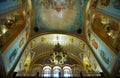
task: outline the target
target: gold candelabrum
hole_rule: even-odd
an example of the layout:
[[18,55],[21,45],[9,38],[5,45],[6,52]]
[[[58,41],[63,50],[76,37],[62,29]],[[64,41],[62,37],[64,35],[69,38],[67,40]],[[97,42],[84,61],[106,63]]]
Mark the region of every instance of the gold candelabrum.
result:
[[60,44],[59,43],[58,39],[59,39],[57,36],[57,43],[54,48],[53,51],[53,53],[49,60],[50,60],[51,63],[56,64],[64,64],[65,60],[66,62],[67,55],[64,51]]

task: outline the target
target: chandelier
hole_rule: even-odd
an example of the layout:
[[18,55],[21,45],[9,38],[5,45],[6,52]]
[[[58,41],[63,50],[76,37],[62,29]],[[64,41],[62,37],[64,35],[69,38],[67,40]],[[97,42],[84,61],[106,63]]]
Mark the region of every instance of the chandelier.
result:
[[59,40],[58,42],[59,37],[55,37],[57,38],[57,43],[53,49],[53,53],[49,60],[51,60],[49,61],[53,64],[64,64],[65,60],[66,62],[67,55],[64,51],[62,46],[60,45]]
[[0,28],[0,37],[5,35],[8,31],[8,27],[7,29],[6,25],[1,25]]

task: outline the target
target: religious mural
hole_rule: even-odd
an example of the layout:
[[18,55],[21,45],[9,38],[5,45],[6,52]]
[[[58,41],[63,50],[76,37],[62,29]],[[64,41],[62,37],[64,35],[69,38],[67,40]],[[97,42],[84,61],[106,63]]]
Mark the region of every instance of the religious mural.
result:
[[86,70],[86,71],[91,72],[102,72],[102,71],[97,61],[92,52],[86,44],[84,42],[84,48],[80,48],[83,49],[83,52],[80,52],[79,55],[81,62],[83,63]]
[[[92,45],[92,49],[93,49],[95,54],[100,61],[104,67],[109,73],[109,74],[112,73],[113,68],[116,61],[117,56],[113,53],[111,49],[104,43],[102,43],[104,42],[100,40],[95,34],[91,33],[90,42],[91,47]],[[93,41],[93,40],[95,40],[94,44]],[[103,47],[103,45],[104,45],[104,46]]]
[[[92,14],[94,15],[91,14],[91,10],[89,8],[86,12],[87,17],[86,20],[86,35],[87,39],[91,46],[95,54],[99,60],[100,62],[103,66],[108,72],[109,74],[112,73],[113,68],[116,61],[117,56],[116,56],[112,50],[94,33],[98,33],[98,31],[94,32],[93,33],[93,29],[91,28],[95,20],[96,21],[98,22],[94,24],[94,26],[99,26],[99,29],[94,29],[97,30],[101,29],[102,26],[103,27],[104,27],[103,24],[108,26],[109,24],[112,25],[114,23],[114,25],[113,25],[114,27],[111,27],[116,30],[120,29],[116,27],[120,27],[119,26],[113,22],[113,20],[109,19],[111,18],[106,16],[106,14],[104,18],[102,18],[102,14],[101,16],[99,12],[97,15]],[[112,7],[111,6],[111,4],[112,0],[97,0],[100,2],[94,2],[92,3],[96,5],[94,8],[94,5],[92,9],[99,8],[100,10],[100,8],[104,11],[106,7],[106,9],[109,10],[111,9],[107,9],[108,8]],[[98,19],[93,19],[95,18],[100,18]],[[96,68],[96,65],[93,67]],[[102,30],[104,30],[104,28],[102,28]],[[113,12],[112,8],[111,11]],[[117,14],[119,13],[118,11]],[[97,27],[93,27],[95,28]],[[89,20],[90,19],[92,20]],[[94,66],[94,63],[93,64]]]
[[28,50],[30,49],[25,49],[25,50],[22,55],[22,59],[21,57],[15,69],[16,72],[23,70],[24,71],[28,70],[28,68],[32,59],[34,58],[35,52]]
[[[105,41],[109,42],[110,45],[115,49],[117,50],[115,51],[119,51],[120,49],[120,41],[119,43],[120,37],[120,25],[118,21],[119,20],[113,19],[113,18],[98,12],[94,12],[93,17],[94,15],[93,20],[92,26],[91,26],[94,32],[95,33]],[[100,33],[97,32],[102,32],[102,34]],[[107,39],[109,40],[106,40]]]
[[[53,51],[53,48],[57,42],[59,42],[66,54],[67,53],[71,54],[71,53],[77,57],[84,65],[85,63],[86,70],[84,71],[89,71],[102,72],[102,71],[97,61],[96,60],[96,59],[87,45],[84,41],[80,39],[69,35],[61,34],[44,34],[46,35],[42,35],[32,39],[28,44],[25,50],[24,51],[23,55],[22,55],[21,60],[25,60],[24,61],[28,58],[26,58],[29,52],[32,59],[35,55],[35,57],[41,53],[47,52],[49,51]],[[50,56],[42,58],[43,61],[39,61],[39,60],[35,63],[39,64],[50,64],[51,62],[50,63],[50,59],[52,56],[51,54]],[[71,61],[66,60],[71,58],[69,57],[68,56],[65,60],[65,64],[69,63],[74,64],[78,63],[77,62],[73,62],[75,61],[71,59]],[[16,71],[19,71],[20,70],[19,65],[20,64],[21,64],[20,60],[16,68]],[[22,67],[26,66],[25,65],[24,63],[26,62],[23,62],[22,65]],[[43,47],[47,47],[47,49],[45,48]],[[47,45],[44,44],[48,43],[47,44]],[[69,47],[66,46],[69,45]],[[23,56],[24,59],[22,59]],[[56,55],[58,54],[53,54]],[[89,61],[89,66],[88,64]],[[26,68],[28,65],[27,63],[27,65]],[[32,45],[32,49],[31,47]],[[70,47],[71,45],[71,49]],[[87,62],[86,60],[87,58]],[[21,68],[23,69],[25,68]]]
[[[26,26],[16,39],[13,41],[15,43],[11,43],[9,47],[8,47],[2,55],[2,56],[4,63],[6,71],[7,75],[8,74],[14,65],[16,61],[21,53],[25,45],[28,38],[28,34],[29,35],[28,33],[26,38],[26,34],[27,32],[30,28],[29,26]],[[26,30],[27,28],[27,31]]]
[[34,29],[37,33],[37,31],[49,30],[53,29],[54,30],[59,30],[70,31],[75,32],[80,31],[81,33],[82,27],[82,22],[84,11],[85,10],[83,10],[87,1],[88,0],[33,0],[34,14],[35,18]]

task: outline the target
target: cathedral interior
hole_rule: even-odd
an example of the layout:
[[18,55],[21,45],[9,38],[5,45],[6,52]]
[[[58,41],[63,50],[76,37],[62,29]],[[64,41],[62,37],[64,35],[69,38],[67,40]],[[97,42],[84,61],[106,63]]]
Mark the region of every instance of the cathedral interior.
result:
[[120,0],[0,0],[0,78],[37,78],[41,77],[46,78],[50,77],[61,78],[59,77],[68,78],[74,77],[85,78],[120,78]]

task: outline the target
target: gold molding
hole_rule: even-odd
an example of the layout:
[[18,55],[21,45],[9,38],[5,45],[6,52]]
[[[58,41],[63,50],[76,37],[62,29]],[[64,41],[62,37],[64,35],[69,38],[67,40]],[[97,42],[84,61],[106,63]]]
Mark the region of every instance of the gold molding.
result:
[[69,32],[61,31],[43,31],[45,32],[40,32],[32,36],[31,37],[28,42],[29,42],[33,39],[40,36],[50,34],[62,34],[75,37],[81,39],[79,40],[83,40],[85,42],[87,41],[82,37],[81,36],[81,35]]
[[[34,65],[36,64],[34,63],[43,57],[47,56],[53,53],[49,51],[47,52],[45,52],[41,53],[34,58],[31,62],[30,67],[32,67]],[[82,62],[81,62],[79,58],[78,58],[74,55],[70,53],[68,53],[67,56],[71,58],[77,62],[81,67],[84,67]]]

